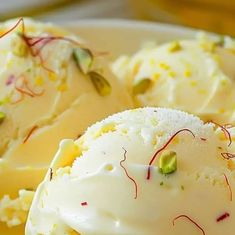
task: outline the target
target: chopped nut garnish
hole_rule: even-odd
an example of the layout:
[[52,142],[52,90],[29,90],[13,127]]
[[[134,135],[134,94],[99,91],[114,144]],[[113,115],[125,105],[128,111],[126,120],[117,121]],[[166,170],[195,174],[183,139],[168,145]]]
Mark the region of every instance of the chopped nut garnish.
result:
[[79,68],[82,73],[87,74],[89,71],[92,65],[93,61],[93,57],[92,53],[89,49],[83,48],[76,48],[75,50],[74,48],[73,55],[75,60]]
[[14,55],[21,57],[26,57],[28,53],[28,49],[27,45],[23,42],[13,41],[12,44],[12,49],[13,47],[12,51]]
[[0,123],[1,125],[6,117],[5,113],[4,113],[0,111]]
[[98,93],[102,96],[106,96],[110,94],[111,92],[111,86],[107,80],[100,74],[94,71],[92,71],[88,73],[89,76],[94,86]]
[[177,163],[176,152],[167,150],[165,150],[161,155],[159,159],[159,166],[161,173],[165,174],[169,174],[175,172],[177,168]]
[[175,41],[171,43],[168,49],[169,52],[175,52],[181,50],[182,48],[179,42],[177,41]]
[[151,80],[147,78],[143,79],[139,81],[134,85],[133,89],[133,93],[134,95],[141,94],[145,93],[148,88],[149,88],[151,84]]

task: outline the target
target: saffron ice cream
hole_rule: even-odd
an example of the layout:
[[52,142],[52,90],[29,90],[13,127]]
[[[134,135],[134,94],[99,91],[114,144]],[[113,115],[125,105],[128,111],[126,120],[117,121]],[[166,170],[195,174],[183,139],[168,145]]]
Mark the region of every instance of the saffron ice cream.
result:
[[129,91],[132,95],[137,107],[148,106],[156,106],[180,109],[199,116],[204,120],[214,120],[222,123],[235,122],[235,65],[235,41],[228,37],[223,38],[223,40],[213,39],[209,39],[201,35],[198,39],[175,41],[155,46],[148,46],[132,56],[127,56],[123,55],[112,64],[112,68],[117,77],[124,83]]
[[[24,223],[37,185],[43,178],[61,139],[66,138],[77,138],[91,124],[111,114],[131,107],[131,100],[120,84],[113,78],[103,55],[91,48],[82,40],[50,24],[43,24],[27,20],[20,20],[14,20],[0,25],[0,145],[0,234],[23,234],[23,229],[19,225]],[[17,226],[17,228],[7,229],[7,227]]]
[[55,234],[110,235],[160,235],[205,234],[210,235],[234,235],[234,223],[233,218],[235,211],[233,193],[235,189],[234,172],[234,160],[227,156],[234,151],[234,145],[229,139],[234,133],[234,129],[229,126],[223,131],[212,124],[205,124],[198,118],[181,111],[159,108],[144,108],[135,110],[126,111],[112,116],[88,128],[84,135],[77,140],[63,140],[47,174],[44,180],[38,188],[30,211],[26,226],[26,235],[42,234],[47,235]]

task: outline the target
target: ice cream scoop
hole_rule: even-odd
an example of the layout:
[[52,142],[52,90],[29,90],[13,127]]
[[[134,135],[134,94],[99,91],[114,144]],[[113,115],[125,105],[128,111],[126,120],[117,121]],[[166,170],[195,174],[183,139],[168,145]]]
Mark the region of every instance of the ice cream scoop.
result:
[[181,111],[159,108],[144,108],[122,112],[112,116],[88,128],[84,135],[77,140],[63,140],[44,180],[38,188],[30,211],[26,226],[26,235],[44,234],[49,235],[53,234],[112,235],[148,235],[165,234],[169,235],[196,234],[218,235],[223,234],[231,235],[235,232],[233,218],[235,211],[233,193],[235,188],[234,177],[234,160],[226,155],[234,150],[234,144],[229,141],[228,132],[232,137],[235,128],[227,127],[227,135],[213,124],[204,124],[199,118]]
[[[36,189],[37,185],[43,178],[61,139],[66,138],[77,138],[91,124],[109,115],[132,106],[130,98],[117,80],[113,76],[109,70],[104,54],[88,47],[87,43],[80,38],[50,24],[44,24],[25,19],[20,19],[7,22],[0,25],[0,138],[0,196],[0,222],[0,234],[12,234],[13,228],[8,230],[5,224],[11,227],[25,223],[28,208],[33,196],[30,192]],[[22,206],[22,194],[30,195],[31,200],[27,199],[27,206]],[[20,194],[18,199],[18,191],[25,189]]]
[[204,120],[212,120],[223,123],[235,122],[235,116],[234,112],[235,102],[235,69],[234,65],[235,57],[235,43],[230,37],[225,37],[222,42],[215,38],[211,38],[202,36],[197,39],[173,41],[157,45],[148,46],[131,56],[122,55],[113,63],[112,68],[114,72],[125,85],[132,95],[137,107],[148,106],[155,106],[173,108],[185,111],[199,116]]

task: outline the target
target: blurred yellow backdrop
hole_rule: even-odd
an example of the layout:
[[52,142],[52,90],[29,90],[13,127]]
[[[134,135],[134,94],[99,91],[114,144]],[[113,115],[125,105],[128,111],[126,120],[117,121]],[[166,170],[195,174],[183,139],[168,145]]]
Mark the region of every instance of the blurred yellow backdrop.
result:
[[198,28],[202,28],[207,30],[216,32],[224,34],[229,34],[235,36],[235,0],[129,0],[135,12],[137,17],[142,19],[149,20],[153,20],[167,22],[172,23],[181,24]]

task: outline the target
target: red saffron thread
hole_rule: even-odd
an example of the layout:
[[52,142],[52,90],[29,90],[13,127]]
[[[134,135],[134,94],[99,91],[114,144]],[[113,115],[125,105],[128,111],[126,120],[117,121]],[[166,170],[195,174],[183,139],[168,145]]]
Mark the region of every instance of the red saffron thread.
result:
[[[61,40],[69,42],[78,46],[81,46],[81,44],[76,41],[72,39],[60,36],[41,36],[31,37],[27,36],[24,34],[21,35],[21,36],[24,41],[29,48],[32,56],[36,57],[38,56],[42,67],[49,72],[55,73],[54,71],[49,68],[45,66],[43,56],[42,58],[41,52],[43,48],[51,42],[57,40]],[[37,45],[40,43],[41,43],[41,45]]]
[[52,168],[49,168],[50,172],[50,175],[49,180],[51,181],[53,177],[53,172]]
[[[11,32],[16,28],[17,28],[20,23],[22,23],[22,31],[20,34],[20,35],[25,42],[26,44],[29,48],[32,56],[36,57],[37,56],[38,56],[42,67],[49,72],[54,73],[56,73],[54,71],[49,68],[45,66],[44,61],[41,54],[42,49],[48,44],[53,41],[57,40],[61,40],[69,42],[77,46],[82,46],[82,44],[70,38],[59,36],[36,36],[34,37],[26,36],[25,32],[25,28],[24,19],[21,17],[16,23],[13,27],[8,30],[1,35],[0,34],[0,38],[2,38]],[[98,55],[97,56],[101,55],[105,55],[108,53],[106,52],[92,52]],[[38,45],[40,42],[41,44],[42,45]],[[38,48],[34,47],[37,46]]]
[[227,212],[226,212],[220,216],[215,220],[218,222],[219,222],[229,217],[231,215]]
[[204,230],[201,226],[188,216],[183,214],[181,215],[180,215],[174,218],[172,222],[174,227],[175,223],[175,221],[181,218],[186,218],[187,219],[194,224],[197,228],[201,230],[202,234],[205,235],[205,231]]
[[[11,32],[16,28],[17,28],[20,23],[22,23],[22,31],[21,35],[24,35],[26,38],[25,34],[25,30],[24,19],[22,18],[20,18],[15,25],[0,36],[0,38],[4,37],[5,36]],[[47,68],[44,64],[45,63],[42,63],[43,60],[40,54],[39,57],[39,58],[43,68],[49,71],[49,72],[53,72],[53,71]],[[30,49],[31,54],[34,56],[35,56],[37,55],[33,55],[33,51],[32,51],[31,47],[25,39],[25,41],[26,43]]]
[[14,26],[7,31],[1,35],[0,34],[0,38],[2,38],[11,32],[16,28],[17,28],[20,23],[22,23],[22,30],[23,34],[25,30],[24,22],[23,18],[20,18]]
[[35,53],[33,46],[37,44],[35,43],[37,43],[43,40],[44,39],[39,40],[39,39],[35,42],[34,43],[30,43],[30,39],[32,39],[32,37],[28,37],[23,33],[21,36],[22,38],[25,42],[29,49],[31,54],[33,57],[37,57],[37,55],[40,61],[41,66],[46,70],[49,72],[50,72],[54,73],[55,72],[45,66],[44,61],[41,54],[40,53],[40,52],[42,48],[39,48]]
[[75,140],[79,139],[82,135],[83,134],[78,134],[75,139]]
[[13,75],[10,75],[5,83],[8,87],[10,85],[15,81],[16,77]]
[[41,36],[29,37],[24,34],[20,36],[25,40],[27,45],[31,48],[41,42],[43,42],[41,46],[38,48],[34,48],[37,49],[35,56],[36,55],[40,52],[41,48],[42,49],[49,43],[53,41],[58,40],[66,41],[78,46],[80,46],[82,45],[78,42],[70,38],[59,36]]
[[[29,86],[27,81],[24,76],[22,76],[18,78],[15,81],[15,89],[19,92],[21,96],[20,97],[17,101],[11,102],[11,104],[14,104],[18,103],[23,100],[25,94],[26,95],[32,97],[32,98],[36,96],[40,96],[43,95],[44,91],[43,89],[42,91],[37,93],[38,92],[33,91]],[[19,87],[17,84],[17,81],[18,79],[22,79],[22,83]]]
[[226,126],[228,126],[228,124],[224,125],[224,126],[220,124],[213,121],[209,121],[212,123],[218,126],[219,127],[220,127],[224,134],[226,138],[228,138],[229,141],[228,146],[228,147],[232,144],[232,140],[230,132],[226,129]]
[[136,182],[129,174],[127,170],[123,165],[123,164],[126,160],[126,158],[127,150],[124,148],[123,147],[124,152],[124,156],[123,160],[120,161],[120,165],[124,170],[127,177],[134,183],[135,189],[135,194],[134,199],[137,199],[138,193],[138,187]]
[[200,138],[202,141],[206,141],[207,139],[202,137]]
[[[16,90],[20,93],[24,95],[24,94],[30,96],[30,97],[34,97],[34,96],[29,90],[28,92],[26,87],[26,90],[24,89],[26,84],[27,83],[25,77],[23,76],[21,76],[19,77],[15,80],[15,84],[14,85]],[[20,84],[20,86],[17,85],[17,81],[21,79],[22,80],[22,84]]]
[[29,86],[27,81],[25,81],[25,84],[24,84],[28,91],[31,92],[32,95],[35,96],[40,96],[44,94],[44,90],[43,90],[40,92],[36,92],[32,90]]
[[[25,42],[26,44],[29,48],[32,56],[36,57],[37,56],[38,56],[42,67],[49,72],[54,73],[56,73],[54,71],[49,68],[45,66],[44,61],[41,54],[40,54],[43,48],[48,44],[53,41],[57,40],[61,40],[69,42],[77,46],[82,46],[82,44],[70,38],[59,36],[36,36],[34,37],[26,36],[25,32],[25,28],[24,19],[21,17],[16,23],[13,27],[8,30],[1,35],[0,34],[0,38],[4,37],[5,36],[11,32],[16,28],[17,28],[20,23],[22,23],[22,33],[20,33],[20,35]],[[92,53],[97,55],[98,56],[108,55],[108,52],[94,52]],[[34,47],[37,46],[40,42],[41,44],[38,48]]]
[[222,157],[227,160],[232,159],[230,158],[235,158],[235,154],[227,152],[223,152],[222,154],[221,152]]
[[81,202],[81,206],[87,206],[89,204],[86,202]]
[[233,195],[231,187],[227,177],[226,174],[223,174],[227,185],[228,187],[230,196],[228,197],[230,197],[230,201],[234,200],[233,199]]
[[147,177],[146,177],[148,181],[150,179],[151,173],[151,166],[159,153],[163,151],[172,141],[179,133],[186,131],[192,134],[193,137],[195,138],[195,137],[194,133],[190,130],[185,128],[186,129],[182,129],[178,131],[170,137],[170,138],[160,149],[156,151],[149,163],[148,166]]
[[33,133],[38,127],[36,124],[35,126],[33,126],[23,141],[23,143],[26,143]]
[[15,86],[15,89],[20,93],[27,95],[31,97],[35,97],[34,96],[31,92],[29,92],[20,87]]

